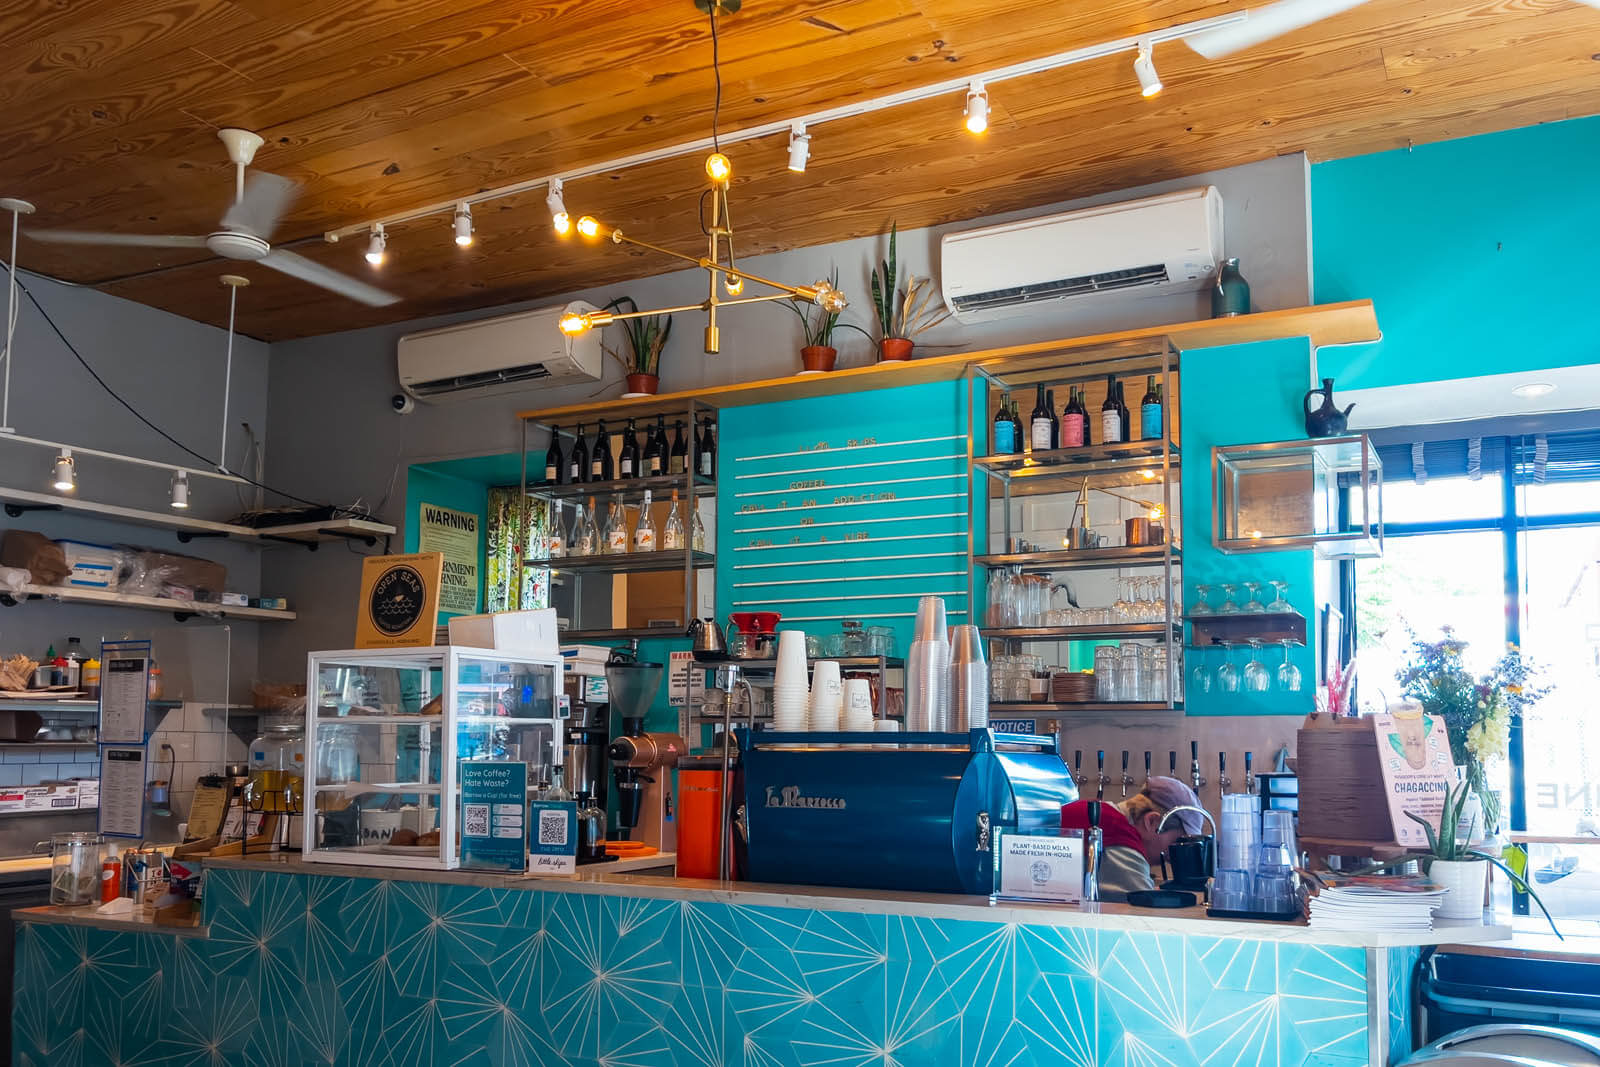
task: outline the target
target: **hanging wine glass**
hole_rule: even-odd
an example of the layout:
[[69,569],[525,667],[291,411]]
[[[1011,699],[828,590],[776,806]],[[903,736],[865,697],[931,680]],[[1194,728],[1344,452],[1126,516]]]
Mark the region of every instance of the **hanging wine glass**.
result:
[[1236,693],[1240,690],[1240,669],[1232,662],[1231,655],[1238,645],[1224,645],[1225,650],[1222,664],[1217,669],[1216,674],[1219,687],[1223,692]]
[[1243,612],[1253,614],[1262,613],[1266,610],[1264,605],[1259,602],[1258,594],[1262,584],[1258,581],[1248,581],[1243,584],[1250,594],[1250,598],[1243,608]]
[[1283,648],[1284,658],[1283,663],[1277,668],[1277,680],[1279,689],[1286,692],[1300,692],[1302,688],[1302,673],[1299,667],[1291,662],[1289,650],[1292,643],[1291,639],[1285,638],[1279,641]]
[[1286,598],[1288,583],[1280,578],[1268,582],[1275,589],[1275,599],[1267,604],[1266,611],[1276,613],[1288,613],[1294,610]]
[[1191,646],[1191,650],[1194,654],[1195,664],[1190,673],[1190,683],[1198,692],[1209,693],[1212,687],[1213,673],[1204,662],[1204,655],[1209,646]]
[[1271,685],[1271,677],[1259,658],[1261,639],[1251,638],[1248,643],[1251,649],[1251,656],[1244,669],[1244,682],[1246,690],[1252,692],[1267,692]]
[[1223,582],[1220,587],[1224,594],[1224,603],[1217,609],[1217,614],[1224,615],[1231,615],[1240,613],[1239,606],[1235,599],[1234,595],[1237,585]]

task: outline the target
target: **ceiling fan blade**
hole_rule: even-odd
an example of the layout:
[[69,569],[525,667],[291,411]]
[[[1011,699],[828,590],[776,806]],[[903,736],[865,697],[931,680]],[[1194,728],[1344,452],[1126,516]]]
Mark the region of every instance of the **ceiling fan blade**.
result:
[[226,230],[250,234],[267,239],[299,191],[299,183],[285,177],[254,170],[248,178],[243,197],[232,205],[222,218],[221,225]]
[[1218,59],[1310,25],[1363,4],[1367,0],[1278,0],[1249,10],[1244,21],[1220,27],[1182,38],[1189,48],[1207,59]]
[[202,236],[136,234],[65,230],[36,229],[22,231],[32,238],[47,243],[186,248],[206,248],[207,237]]
[[291,252],[275,249],[258,262],[274,269],[367,305],[377,307],[387,306],[400,301],[399,297]]

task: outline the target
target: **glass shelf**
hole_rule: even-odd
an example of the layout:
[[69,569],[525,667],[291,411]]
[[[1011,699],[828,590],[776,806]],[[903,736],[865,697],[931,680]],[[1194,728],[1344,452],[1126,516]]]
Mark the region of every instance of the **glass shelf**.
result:
[[[675,571],[684,569],[686,551],[679,549],[649,552],[570,556],[536,562],[536,566],[547,566],[554,572],[580,572],[629,573]],[[705,569],[715,566],[715,553],[691,550],[688,554],[692,569]]]
[[[570,501],[583,501],[590,497],[612,499],[620,496],[625,503],[637,503],[642,500],[645,491],[652,491],[652,503],[670,500],[672,490],[678,490],[681,497],[686,497],[691,475],[679,474],[553,485],[529,483],[528,490],[529,495],[555,500]],[[696,497],[715,495],[717,483],[715,478],[696,474],[692,476]]]
[[[1310,548],[1322,559],[1371,558],[1382,556],[1382,471],[1380,459],[1366,434],[1216,447],[1212,448],[1214,543],[1219,551],[1230,554]],[[1346,488],[1352,489],[1348,528],[1340,522],[1340,497]]]
[[997,718],[1052,717],[1077,713],[1138,712],[1167,712],[1182,713],[1184,704],[1180,701],[1171,706],[1164,702],[1013,702],[991,703],[987,709],[991,722]]
[[[1019,567],[1026,573],[1043,573],[1073,569],[1083,570],[1120,568],[1145,565],[1158,566],[1166,564],[1166,545],[1149,545],[1141,546],[1075,550],[1061,550],[1021,553],[1007,553],[975,556],[974,563],[991,567]],[[1176,565],[1181,562],[1181,549],[1175,546],[1171,550],[1172,562]]]
[[1063,641],[1141,637],[1163,638],[1169,631],[1177,631],[1182,624],[1175,622],[1171,628],[1160,622],[1144,622],[1100,625],[1049,627],[981,627],[981,634],[988,639],[1049,640],[1059,640]]

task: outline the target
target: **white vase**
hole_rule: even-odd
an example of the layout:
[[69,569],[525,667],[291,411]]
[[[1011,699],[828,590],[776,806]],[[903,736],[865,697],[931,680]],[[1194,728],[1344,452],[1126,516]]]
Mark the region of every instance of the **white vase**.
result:
[[1485,885],[1488,863],[1482,860],[1460,861],[1446,861],[1435,859],[1429,869],[1429,878],[1448,891],[1435,913],[1436,917],[1451,919],[1481,919],[1484,907]]

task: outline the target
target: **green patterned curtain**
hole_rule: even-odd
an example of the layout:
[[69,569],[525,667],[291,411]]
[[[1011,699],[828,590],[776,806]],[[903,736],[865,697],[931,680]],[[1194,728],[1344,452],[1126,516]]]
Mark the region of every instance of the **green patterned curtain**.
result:
[[486,533],[485,610],[489,612],[543,608],[549,606],[549,571],[547,567],[528,565],[538,553],[528,549],[534,533],[544,529],[547,503],[539,498],[522,498],[520,486],[489,488],[488,497],[488,520]]

